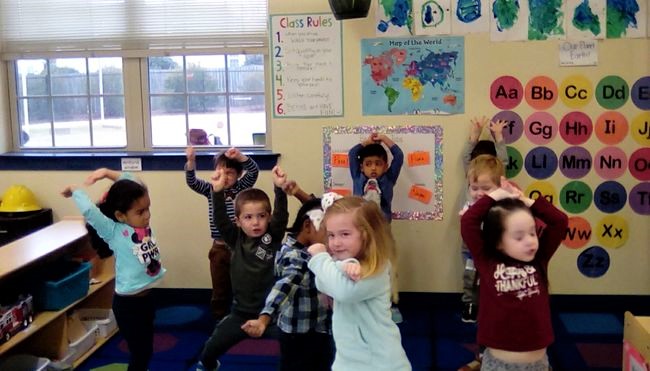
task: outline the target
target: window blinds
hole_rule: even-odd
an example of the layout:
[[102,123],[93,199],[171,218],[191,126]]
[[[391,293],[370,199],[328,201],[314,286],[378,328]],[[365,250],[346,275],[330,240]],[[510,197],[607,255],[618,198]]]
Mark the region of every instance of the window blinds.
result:
[[138,51],[147,54],[156,50],[194,50],[222,48],[231,49],[263,48],[267,42],[267,0],[0,0],[0,50],[4,54],[20,54],[24,55],[63,52],[99,52],[112,51],[116,54]]

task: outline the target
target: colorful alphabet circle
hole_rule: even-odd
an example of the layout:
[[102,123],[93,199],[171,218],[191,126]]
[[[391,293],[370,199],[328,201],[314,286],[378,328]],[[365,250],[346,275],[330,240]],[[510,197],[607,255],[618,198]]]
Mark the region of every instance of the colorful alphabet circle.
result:
[[618,248],[624,245],[629,237],[629,230],[627,221],[623,218],[617,215],[607,215],[596,224],[595,230],[597,239],[604,247],[613,248]]
[[650,181],[650,147],[644,147],[646,148],[641,148],[635,151],[630,155],[629,162],[629,170],[632,176],[639,180],[644,181]]
[[599,185],[594,192],[594,203],[599,210],[605,213],[614,213],[622,209],[627,202],[627,193],[623,185],[615,181],[608,181]]
[[562,152],[559,159],[559,167],[562,174],[568,178],[575,179],[581,178],[588,174],[592,166],[592,160],[591,155],[588,150],[583,147],[577,146],[572,146]]
[[633,85],[631,92],[631,97],[632,101],[636,107],[642,110],[650,110],[650,76],[644,76],[637,80]]
[[592,198],[592,192],[589,186],[585,183],[581,181],[573,181],[566,184],[560,191],[560,203],[564,210],[574,214],[582,213],[591,206]]
[[591,100],[593,96],[593,87],[589,79],[581,75],[573,75],[567,77],[560,85],[560,98],[567,107],[576,109],[586,106]]
[[610,109],[616,109],[622,107],[628,99],[629,95],[629,88],[626,81],[619,76],[611,75],[605,77],[599,81],[598,85],[597,85],[595,94],[598,102],[603,108]]
[[631,126],[631,130],[632,138],[638,143],[642,146],[650,147],[650,112],[643,112],[633,118]]
[[534,147],[526,156],[524,164],[529,175],[537,179],[545,179],[551,176],[557,170],[558,164],[558,160],[554,151],[547,147]]
[[526,85],[525,92],[525,98],[528,104],[533,108],[537,110],[545,110],[553,106],[557,99],[558,94],[556,82],[548,76],[536,76],[529,81]]
[[565,114],[558,125],[558,131],[565,142],[572,145],[576,145],[584,143],[589,139],[593,131],[593,125],[589,116],[582,112],[578,111],[575,111]]
[[532,199],[536,199],[539,197],[543,197],[551,203],[554,203],[557,198],[557,193],[554,186],[550,182],[546,181],[538,181],[532,183],[526,188],[524,192],[526,196]]
[[585,276],[591,278],[597,278],[603,276],[608,271],[610,264],[610,258],[608,252],[600,246],[593,246],[580,253],[577,259],[577,266],[579,271]]
[[629,201],[630,208],[640,215],[650,215],[650,182],[643,182],[638,184],[631,189],[629,193]]
[[494,80],[490,88],[490,98],[495,106],[501,109],[508,110],[517,107],[523,99],[524,94],[521,82],[515,77],[505,75],[507,76],[501,76]]
[[627,158],[625,153],[620,147],[610,147],[612,146],[603,148],[596,153],[594,157],[594,170],[601,178],[609,180],[618,178],[624,174],[627,169]]
[[569,248],[576,249],[584,247],[589,241],[592,234],[590,223],[585,219],[579,216],[573,216],[568,218],[568,223],[567,232],[565,238],[562,243]]
[[506,121],[507,125],[503,129],[502,133],[506,144],[510,144],[518,140],[521,136],[523,132],[523,121],[520,115],[513,111],[501,111],[494,116],[491,121],[495,122],[501,120]]
[[520,152],[515,148],[507,145],[508,164],[505,164],[505,168],[506,178],[510,179],[515,177],[521,170],[523,166],[523,158]]
[[620,143],[626,136],[629,129],[628,122],[625,116],[616,111],[606,111],[598,117],[594,126],[594,131],[597,138],[603,143],[607,145],[612,145]]
[[525,124],[525,133],[527,138],[533,143],[537,145],[542,145],[550,143],[555,137],[557,133],[557,123],[554,117],[550,114],[546,112],[535,112],[528,117]]

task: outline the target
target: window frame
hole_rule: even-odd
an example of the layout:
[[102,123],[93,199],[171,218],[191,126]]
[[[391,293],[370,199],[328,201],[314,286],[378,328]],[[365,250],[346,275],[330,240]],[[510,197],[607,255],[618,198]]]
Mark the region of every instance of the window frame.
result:
[[[115,153],[134,152],[156,154],[182,151],[187,146],[176,146],[154,147],[150,109],[148,57],[170,56],[228,55],[243,54],[262,54],[264,63],[264,79],[265,125],[266,141],[264,145],[245,145],[236,147],[244,151],[267,150],[271,147],[271,115],[268,109],[270,102],[270,88],[268,83],[270,74],[270,61],[268,49],[261,47],[243,49],[212,49],[169,51],[152,50],[128,53],[124,51],[112,53],[47,53],[39,55],[20,55],[18,59],[35,59],[78,58],[121,57],[124,89],[124,111],[126,126],[126,147],[109,147],[23,148],[20,141],[20,124],[18,118],[16,68],[14,59],[6,61],[8,73],[7,85],[9,100],[10,125],[12,134],[11,143],[12,151],[22,153]],[[219,150],[230,147],[227,145],[207,145],[196,147],[199,152]]]

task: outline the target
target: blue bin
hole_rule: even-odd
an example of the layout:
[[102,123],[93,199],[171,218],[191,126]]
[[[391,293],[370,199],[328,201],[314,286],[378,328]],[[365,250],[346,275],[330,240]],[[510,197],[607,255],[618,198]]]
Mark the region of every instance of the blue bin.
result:
[[61,310],[75,301],[86,296],[89,289],[90,271],[92,264],[87,262],[66,262],[57,266],[45,281],[37,287],[34,297],[35,305],[40,310]]

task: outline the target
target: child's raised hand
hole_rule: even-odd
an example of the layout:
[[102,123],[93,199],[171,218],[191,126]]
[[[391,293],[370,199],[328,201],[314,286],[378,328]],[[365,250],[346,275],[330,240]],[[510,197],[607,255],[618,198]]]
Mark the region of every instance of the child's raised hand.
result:
[[287,174],[283,171],[279,165],[277,165],[272,169],[272,173],[273,181],[274,185],[278,187],[283,188],[285,184],[287,181]]
[[238,148],[232,147],[227,150],[224,154],[227,158],[237,160],[238,162],[242,162],[246,161],[247,158]]
[[262,336],[267,326],[259,319],[255,319],[253,320],[249,320],[244,323],[241,328],[245,333],[251,337],[257,338]]
[[307,250],[309,254],[313,256],[323,252],[327,252],[327,248],[324,244],[320,243],[317,243],[310,246],[309,246]]
[[476,117],[470,120],[470,140],[473,142],[479,141],[478,140],[482,131],[486,125],[488,125],[489,121],[487,117],[483,116],[480,118]]
[[496,122],[492,121],[490,122],[489,127],[490,130],[493,134],[496,141],[499,142],[504,139],[503,138],[503,130],[505,126],[509,123],[505,120],[497,120]]
[[212,186],[213,191],[216,192],[222,191],[225,187],[226,176],[223,173],[223,169],[219,167],[214,171],[210,178]]
[[361,144],[364,146],[366,146],[374,143],[378,141],[377,136],[379,134],[375,133],[371,133],[365,140],[363,140]]
[[99,168],[94,171],[88,176],[84,182],[85,185],[92,185],[96,183],[98,181],[103,179],[107,177],[108,169],[106,168]]
[[300,189],[295,180],[287,180],[283,186],[282,188],[285,193],[292,196]]
[[190,146],[188,146],[185,151],[187,160],[189,162],[194,163],[196,158],[196,155],[194,147]]
[[345,264],[343,269],[345,273],[350,279],[354,281],[358,281],[361,277],[361,267],[359,263],[351,261],[344,263]]
[[60,192],[63,197],[67,198],[71,197],[73,192],[78,188],[76,185],[70,185],[68,186],[67,186]]

